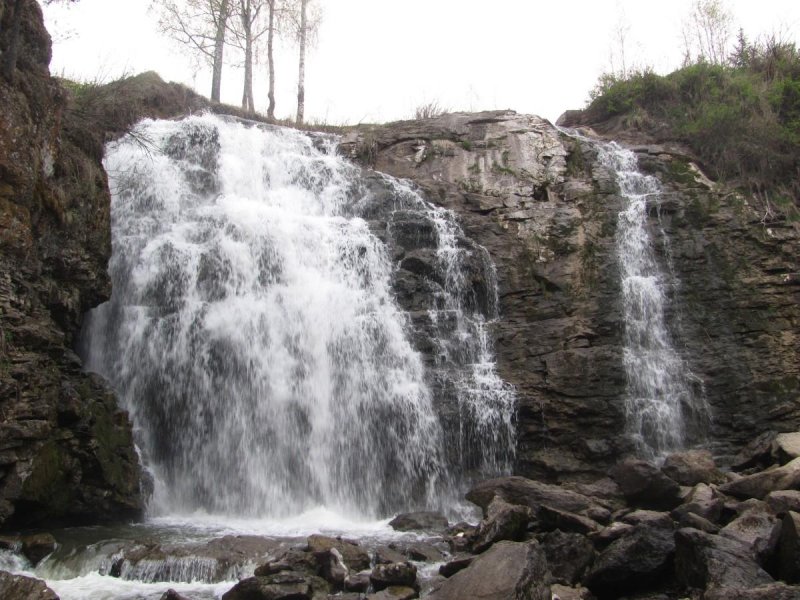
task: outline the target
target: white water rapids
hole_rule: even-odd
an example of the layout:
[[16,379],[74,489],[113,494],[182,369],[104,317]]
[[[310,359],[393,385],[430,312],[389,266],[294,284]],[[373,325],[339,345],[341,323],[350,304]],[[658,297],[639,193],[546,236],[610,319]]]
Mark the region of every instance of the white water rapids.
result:
[[[187,514],[199,510],[228,517],[285,518],[322,506],[347,516],[374,519],[417,507],[445,509],[464,485],[458,478],[466,469],[446,446],[427,371],[408,336],[408,319],[395,300],[391,285],[394,268],[386,247],[359,213],[370,209],[371,193],[360,183],[360,169],[335,154],[334,139],[200,115],[178,122],[144,122],[135,136],[110,146],[106,162],[112,185],[113,299],[90,314],[84,340],[87,367],[108,377],[132,417],[145,462],[155,476],[154,515]],[[458,265],[468,251],[459,246],[461,233],[451,214],[428,204],[408,186],[385,177],[396,209],[414,210],[435,225],[437,266],[445,283],[429,318],[456,321],[436,342],[457,396],[461,414],[462,445],[481,449],[481,457],[467,467],[485,475],[507,471],[513,450],[513,394],[496,375],[484,326],[486,315],[465,304],[465,282]],[[492,264],[487,261],[487,277],[493,281]]]

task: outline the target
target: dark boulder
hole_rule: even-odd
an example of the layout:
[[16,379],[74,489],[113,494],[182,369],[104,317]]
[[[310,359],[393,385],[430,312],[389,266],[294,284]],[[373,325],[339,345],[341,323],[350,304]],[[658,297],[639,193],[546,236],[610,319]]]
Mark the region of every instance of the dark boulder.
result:
[[614,541],[629,534],[634,530],[634,526],[629,524],[616,521],[601,530],[588,536],[598,548],[603,548]]
[[774,583],[753,587],[738,588],[720,587],[713,588],[705,592],[703,596],[703,600],[800,600],[800,587],[791,586],[781,583]]
[[288,549],[276,558],[261,565],[255,569],[254,575],[259,576],[266,576],[285,571],[295,571],[309,573],[314,573],[316,568],[316,559],[312,553],[296,549]]
[[342,589],[350,574],[348,567],[344,563],[341,553],[335,548],[331,548],[330,550],[319,552],[314,555],[318,565],[318,573],[325,579],[332,584],[338,589]]
[[633,506],[658,510],[671,510],[680,504],[682,499],[680,486],[654,466],[646,461],[635,459],[627,459],[611,468],[609,474],[619,486],[622,493]]
[[554,579],[560,583],[572,585],[580,582],[595,560],[596,554],[594,547],[587,537],[579,534],[554,531],[541,536],[540,543],[545,553],[548,567]]
[[397,531],[426,531],[441,532],[447,529],[448,525],[448,521],[441,513],[425,511],[420,512],[406,513],[400,514],[390,521],[389,525]]
[[779,490],[770,493],[766,496],[765,501],[775,514],[781,516],[790,511],[800,512],[800,490]]
[[723,499],[708,485],[700,483],[693,488],[682,504],[674,509],[671,513],[672,517],[676,520],[680,520],[682,516],[691,513],[701,517],[710,522],[715,523],[720,519],[724,503]]
[[573,532],[587,535],[599,531],[602,527],[595,521],[589,517],[580,515],[567,511],[560,510],[546,505],[541,505],[536,513],[536,524],[535,529],[541,532],[559,530],[567,532]]
[[495,543],[502,540],[520,541],[525,535],[528,523],[531,519],[531,509],[525,506],[513,505],[506,502],[499,497],[495,497],[487,508],[487,516],[480,524],[476,533],[473,549],[476,553],[482,552]]
[[406,556],[398,550],[390,546],[383,546],[377,548],[374,553],[374,560],[375,564],[386,564],[394,562],[402,562],[406,560]]
[[584,584],[595,593],[604,596],[612,592],[632,592],[642,590],[653,589],[663,582],[664,578],[670,573],[675,550],[675,544],[672,531],[639,525],[628,534],[614,541],[599,554],[584,580]]
[[565,511],[576,513],[580,513],[591,508],[594,504],[590,498],[559,486],[548,484],[518,476],[510,476],[492,479],[481,482],[471,489],[466,495],[466,499],[482,508],[486,516],[489,505],[496,496],[509,503],[528,507],[537,510],[542,504]]
[[735,471],[742,471],[753,469],[763,470],[775,462],[773,455],[773,447],[774,441],[777,435],[776,431],[767,431],[758,435],[744,446],[733,459],[732,468]]
[[22,538],[22,552],[26,557],[34,567],[42,560],[56,549],[57,545],[55,538],[50,533],[40,533],[26,536]]
[[772,578],[758,565],[749,547],[739,541],[689,528],[684,528],[677,531],[675,535],[676,552],[675,561],[675,571],[678,582],[687,587],[703,590],[714,587],[724,587],[744,589],[774,582]]
[[222,595],[222,600],[311,600],[315,594],[325,594],[328,590],[327,582],[319,578],[296,572],[286,571],[267,576],[255,576],[240,581],[230,590]]
[[173,589],[169,589],[165,592],[164,592],[160,598],[160,600],[191,600],[187,597]]
[[445,577],[450,577],[471,565],[471,563],[475,560],[475,556],[456,557],[439,567],[439,574]]
[[441,561],[444,557],[443,553],[431,544],[423,542],[419,542],[409,545],[405,550],[408,557],[409,558],[414,561],[425,562],[436,562]]
[[784,465],[742,477],[720,486],[720,491],[738,498],[751,498],[764,499],[770,492],[778,490],[797,489],[800,485],[800,457]]
[[636,526],[641,525],[655,528],[666,529],[673,529],[673,521],[669,513],[649,510],[636,510],[622,516],[620,520],[625,523]]
[[29,577],[18,575],[14,575],[4,571],[0,571],[0,597],[4,600],[59,600],[59,597],[41,580]]
[[782,523],[779,544],[778,557],[779,575],[782,580],[792,583],[800,582],[800,514],[790,510],[783,518]]
[[409,562],[397,562],[399,563],[376,564],[370,575],[370,580],[375,590],[380,591],[390,586],[417,587],[417,570],[415,566]]
[[376,593],[367,595],[365,600],[412,600],[418,597],[418,592],[413,588],[405,586],[390,586]]
[[532,542],[527,543],[503,541],[497,543],[484,553],[476,557],[470,566],[456,573],[446,580],[427,597],[430,600],[522,600],[550,600],[550,592],[547,584],[549,577],[545,555],[538,543]]
[[748,546],[762,566],[766,566],[777,550],[781,529],[780,522],[771,510],[765,504],[761,503],[745,510],[736,518],[720,530],[719,535],[736,540]]
[[307,538],[308,551],[314,554],[320,553],[324,554],[335,548],[341,555],[344,563],[351,571],[360,571],[369,568],[370,564],[370,557],[368,553],[356,543],[348,540],[319,535],[312,535]]
[[661,469],[668,477],[681,485],[692,486],[703,483],[720,483],[724,481],[724,476],[718,468],[710,451],[706,450],[695,449],[671,454],[667,456]]

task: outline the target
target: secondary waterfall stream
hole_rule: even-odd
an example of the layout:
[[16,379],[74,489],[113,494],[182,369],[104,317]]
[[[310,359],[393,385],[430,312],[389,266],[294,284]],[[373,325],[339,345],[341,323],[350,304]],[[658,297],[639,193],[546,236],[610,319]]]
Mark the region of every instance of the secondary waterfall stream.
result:
[[[466,244],[452,214],[427,203],[409,185],[384,177],[373,177],[366,186],[357,167],[336,155],[334,138],[201,115],[180,121],[144,122],[133,135],[109,147],[106,163],[112,185],[113,299],[89,314],[84,340],[87,367],[106,376],[131,414],[144,461],[156,480],[151,514],[188,514],[199,510],[228,517],[286,518],[320,506],[353,517],[373,519],[416,508],[445,509],[470,477],[507,472],[513,452],[513,392],[496,376],[485,324],[497,310],[492,265],[482,248]],[[428,367],[409,336],[411,322],[394,297],[392,282],[396,266],[390,257],[393,215],[411,213],[435,232],[427,282],[436,290],[424,315],[436,356]],[[442,429],[443,414],[453,409],[437,407],[433,384],[452,395],[458,412],[455,445]],[[464,274],[466,259],[480,253],[487,289],[472,289]]]
[[617,221],[616,247],[620,270],[622,309],[624,324],[624,350],[623,361],[628,383],[625,405],[628,429],[642,457],[656,459],[684,447],[691,434],[702,427],[709,415],[703,394],[694,393],[691,369],[674,346],[667,322],[667,290],[670,285],[669,274],[665,272],[656,259],[653,239],[648,226],[648,212],[650,207],[659,205],[663,193],[657,178],[640,172],[636,155],[614,143],[598,144],[598,163],[612,173],[618,185],[624,204]]

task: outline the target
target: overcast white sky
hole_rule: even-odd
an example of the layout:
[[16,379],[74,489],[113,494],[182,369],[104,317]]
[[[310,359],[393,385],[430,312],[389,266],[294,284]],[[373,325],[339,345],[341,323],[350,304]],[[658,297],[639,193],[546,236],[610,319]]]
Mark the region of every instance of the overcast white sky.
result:
[[[309,54],[306,79],[306,120],[324,120],[333,124],[387,121],[411,117],[416,106],[432,100],[451,110],[513,109],[555,120],[565,109],[582,108],[600,72],[609,70],[614,31],[620,22],[630,25],[627,41],[629,62],[650,66],[663,73],[678,67],[682,54],[681,30],[692,0],[315,0],[322,8],[324,15],[317,45]],[[45,7],[48,26],[55,39],[51,72],[73,78],[110,80],[122,75],[155,69],[165,79],[185,83],[207,96],[210,91],[210,72],[203,64],[198,70],[180,47],[159,34],[149,0],[81,0],[75,5]],[[751,39],[773,30],[796,42],[800,37],[800,3],[796,0],[728,0],[735,22]],[[295,114],[296,52],[289,42],[279,48],[277,70],[277,115],[283,117]],[[241,101],[242,71],[230,65],[223,75],[222,100],[237,105]],[[256,109],[266,110],[266,66],[256,67]]]

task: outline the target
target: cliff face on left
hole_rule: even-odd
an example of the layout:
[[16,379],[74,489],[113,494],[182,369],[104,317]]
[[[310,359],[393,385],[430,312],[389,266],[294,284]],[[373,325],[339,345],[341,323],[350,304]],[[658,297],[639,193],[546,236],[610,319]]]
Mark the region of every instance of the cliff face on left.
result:
[[[72,124],[63,87],[49,75],[51,44],[36,0],[23,0],[19,36],[19,57],[12,79],[0,78],[0,528],[14,528],[66,522],[83,522],[126,519],[141,513],[143,502],[140,487],[141,473],[127,414],[118,409],[114,395],[101,379],[83,372],[81,362],[72,349],[84,312],[108,298],[111,290],[106,268],[110,254],[109,191],[97,144],[88,144]],[[0,52],[9,53],[14,2],[2,0],[0,14]]]

